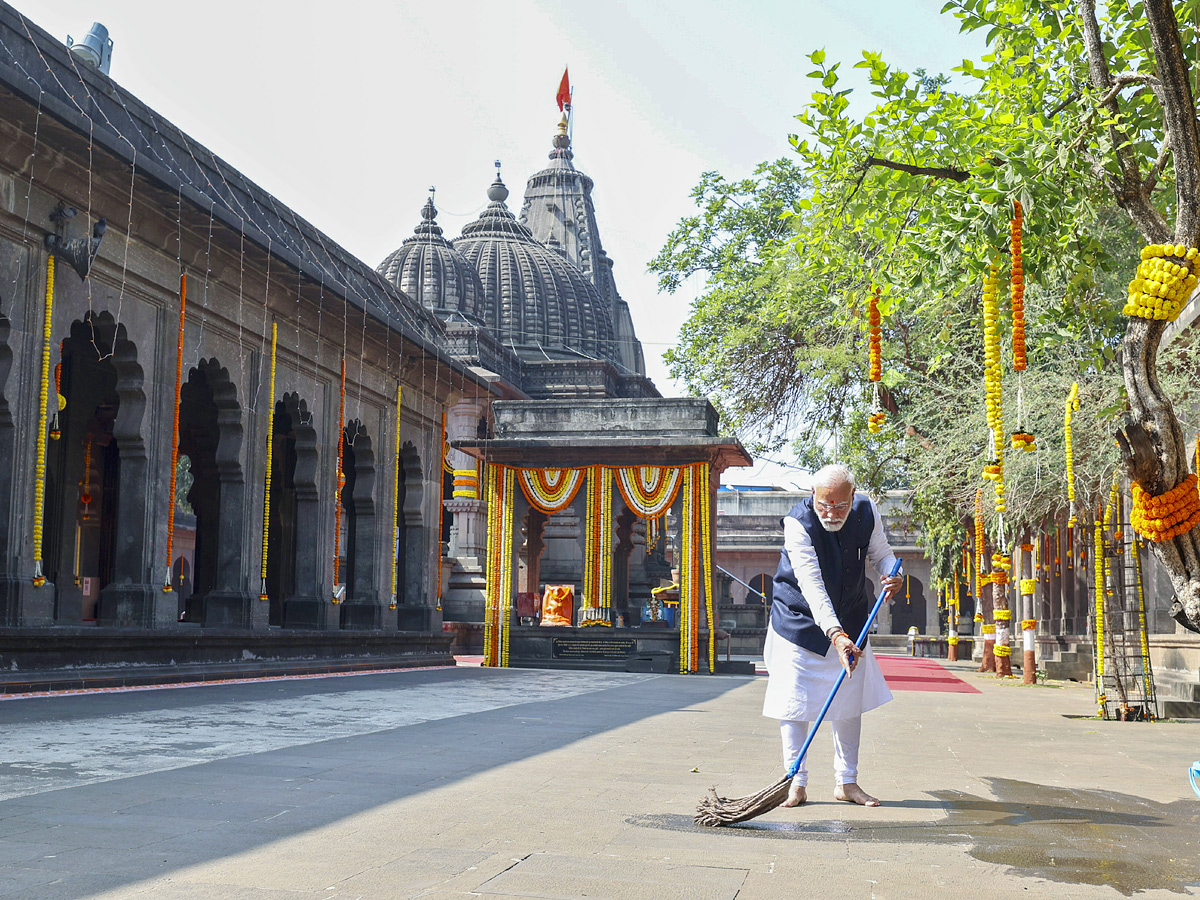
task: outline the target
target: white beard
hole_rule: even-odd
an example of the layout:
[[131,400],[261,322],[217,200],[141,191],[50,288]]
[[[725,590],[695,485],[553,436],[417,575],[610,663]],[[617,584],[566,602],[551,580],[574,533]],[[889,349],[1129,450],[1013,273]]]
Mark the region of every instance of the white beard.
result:
[[838,520],[833,520],[827,519],[818,512],[818,518],[823,527],[827,532],[834,533],[840,531],[848,519],[848,515]]

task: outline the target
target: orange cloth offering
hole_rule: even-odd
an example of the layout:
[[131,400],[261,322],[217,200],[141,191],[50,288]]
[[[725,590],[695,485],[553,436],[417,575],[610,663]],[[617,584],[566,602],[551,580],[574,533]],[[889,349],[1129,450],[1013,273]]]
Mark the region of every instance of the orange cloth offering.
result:
[[540,624],[544,626],[573,626],[574,590],[573,585],[546,585],[542,603],[542,616]]

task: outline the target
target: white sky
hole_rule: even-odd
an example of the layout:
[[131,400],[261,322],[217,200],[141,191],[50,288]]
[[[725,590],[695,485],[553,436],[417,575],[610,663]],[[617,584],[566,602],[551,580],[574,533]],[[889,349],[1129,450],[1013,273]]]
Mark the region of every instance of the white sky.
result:
[[[106,25],[115,44],[111,74],[116,81],[374,267],[413,232],[430,185],[437,186],[438,221],[450,239],[486,205],[485,193],[498,158],[517,209],[527,177],[544,166],[559,114],[554,99],[564,65],[570,66],[574,98],[573,146],[576,166],[592,177],[601,237],[646,353],[648,373],[666,396],[680,394],[659,357],[674,340],[702,283],[697,278],[674,296],[657,296],[656,280],[644,271],[677,221],[694,210],[687,195],[706,169],[744,178],[756,163],[790,153],[787,137],[815,82],[806,78],[808,51],[823,47],[849,78],[862,49],[880,50],[896,66],[947,72],[982,46],[979,37],[959,36],[956,19],[937,15],[943,0],[743,0],[739,4],[712,0],[461,0],[301,2],[209,0],[203,4],[149,3],[139,0],[15,0],[17,9],[56,37],[81,39],[94,20]],[[735,469],[726,480],[743,482],[772,476]]]

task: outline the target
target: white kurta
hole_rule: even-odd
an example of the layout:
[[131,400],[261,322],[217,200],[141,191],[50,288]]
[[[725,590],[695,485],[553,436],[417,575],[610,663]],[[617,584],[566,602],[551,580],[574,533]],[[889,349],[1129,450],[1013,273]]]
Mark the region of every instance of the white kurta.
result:
[[[764,657],[769,676],[762,715],[775,719],[807,722],[815,720],[842,670],[836,649],[831,645],[824,657],[796,645],[779,636],[772,627],[767,629]],[[882,705],[893,698],[868,642],[852,676],[845,679],[827,714],[829,720],[851,718]]]
[[[769,627],[763,655],[769,675],[763,715],[783,720],[811,721],[816,718],[842,670],[836,649],[831,645],[824,657],[789,642]],[[825,587],[811,537],[798,520],[787,516],[784,520],[784,546],[800,587],[818,626],[823,632],[840,625]],[[830,720],[852,718],[893,699],[868,642],[852,677],[845,679],[827,715]],[[866,559],[881,575],[890,571],[895,559],[887,542],[880,513],[874,501],[869,501],[876,522],[866,551]]]

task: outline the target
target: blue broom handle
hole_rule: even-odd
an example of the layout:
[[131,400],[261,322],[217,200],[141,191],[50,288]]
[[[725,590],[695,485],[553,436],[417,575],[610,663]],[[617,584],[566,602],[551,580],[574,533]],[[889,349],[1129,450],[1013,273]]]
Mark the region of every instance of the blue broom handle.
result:
[[[831,704],[847,675],[845,668],[843,667],[834,686],[819,715],[810,729],[803,745],[787,776],[788,781],[795,776],[819,727],[826,715]],[[881,591],[864,625],[856,643],[856,650],[863,648],[868,637],[869,630],[877,615],[887,594],[886,585]],[[897,575],[900,571],[903,561],[897,557],[888,578]]]

